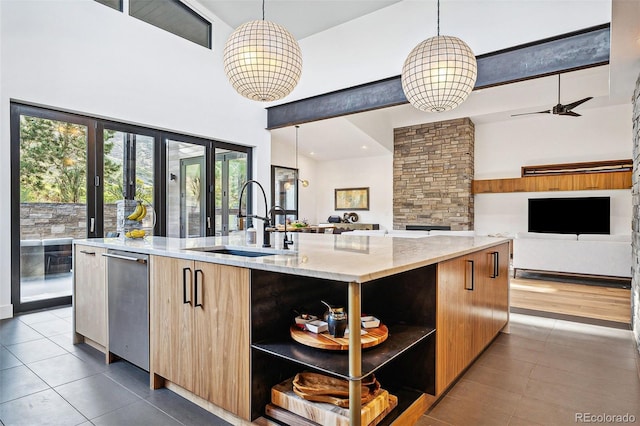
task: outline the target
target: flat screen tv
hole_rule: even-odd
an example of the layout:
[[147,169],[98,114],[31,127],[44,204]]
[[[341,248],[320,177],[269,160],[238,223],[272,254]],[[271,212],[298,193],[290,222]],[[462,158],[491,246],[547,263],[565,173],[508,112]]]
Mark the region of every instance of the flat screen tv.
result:
[[577,197],[575,198],[533,198],[528,200],[528,232],[579,234],[610,234],[610,197]]

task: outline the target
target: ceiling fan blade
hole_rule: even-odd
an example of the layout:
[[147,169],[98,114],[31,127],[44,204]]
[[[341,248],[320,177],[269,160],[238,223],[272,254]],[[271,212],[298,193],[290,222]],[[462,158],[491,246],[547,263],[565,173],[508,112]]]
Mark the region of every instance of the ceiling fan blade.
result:
[[570,110],[593,98],[594,97],[588,97],[583,99],[582,99],[569,104],[567,104],[564,106],[566,110]]
[[559,113],[559,115],[577,117],[581,116],[582,115],[572,111],[565,111],[567,112],[563,112]]
[[551,110],[543,110],[545,111],[532,112],[516,114],[512,114],[511,117],[521,116],[523,115],[540,114],[546,114],[551,113]]

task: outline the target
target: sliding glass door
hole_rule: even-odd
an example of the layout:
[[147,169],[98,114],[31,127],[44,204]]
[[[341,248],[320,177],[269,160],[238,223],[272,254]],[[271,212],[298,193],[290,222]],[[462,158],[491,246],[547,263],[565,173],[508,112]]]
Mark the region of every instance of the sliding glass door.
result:
[[12,170],[13,187],[18,189],[19,200],[14,200],[12,207],[14,217],[20,219],[12,222],[12,260],[14,283],[12,287],[12,302],[16,311],[70,303],[72,291],[72,242],[74,238],[87,238],[87,226],[91,220],[88,205],[93,195],[93,189],[87,185],[87,177],[92,173],[94,148],[92,142],[95,131],[89,120],[71,115],[22,107],[12,106],[12,163],[20,166]]
[[142,203],[146,206],[147,215],[135,226],[145,230],[146,235],[153,235],[155,230],[157,205],[155,198],[156,187],[155,156],[156,146],[159,140],[159,135],[152,131],[147,131],[122,125],[107,124],[99,126],[103,156],[102,165],[103,184],[102,201],[102,212],[103,236],[108,237],[114,237],[121,236],[126,227],[125,217],[134,209],[137,203]]
[[239,197],[242,186],[249,178],[248,171],[248,160],[249,156],[248,152],[243,152],[235,151],[225,147],[216,148],[215,161],[215,235],[227,235],[231,232],[237,231],[243,229],[243,223],[239,221],[237,216],[240,203]]
[[[251,148],[190,136],[20,104],[11,102],[11,217],[11,288],[14,313],[71,303],[73,265],[72,252],[72,239],[111,237],[124,238],[125,227],[137,227],[145,230],[146,234],[185,238],[226,234],[240,228],[237,219],[238,194],[242,185],[251,177]],[[147,214],[141,221],[125,220],[138,202],[147,206]]]
[[206,159],[207,147],[204,141],[169,138],[166,141],[166,152],[168,181],[166,193],[167,203],[167,236],[185,238],[207,236],[210,220],[207,211],[207,172]]

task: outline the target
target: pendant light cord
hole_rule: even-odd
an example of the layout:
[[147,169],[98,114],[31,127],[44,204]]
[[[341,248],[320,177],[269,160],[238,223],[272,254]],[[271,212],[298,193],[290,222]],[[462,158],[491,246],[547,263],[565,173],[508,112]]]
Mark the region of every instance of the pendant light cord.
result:
[[437,0],[437,36],[441,35],[440,34],[440,0]]
[[299,126],[297,125],[295,126],[296,130],[295,149],[295,163],[296,173],[298,173],[298,132]]
[[264,22],[265,18],[265,0],[263,0],[262,3],[262,19]]

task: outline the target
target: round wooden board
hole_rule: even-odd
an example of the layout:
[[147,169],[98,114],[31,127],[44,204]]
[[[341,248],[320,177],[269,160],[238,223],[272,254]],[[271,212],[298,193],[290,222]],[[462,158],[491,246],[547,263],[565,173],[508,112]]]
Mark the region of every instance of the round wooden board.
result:
[[[328,332],[317,334],[306,330],[302,330],[295,325],[291,325],[290,330],[291,336],[295,341],[304,345],[320,349],[345,351],[349,349],[349,340],[348,336],[341,338],[332,337]],[[388,336],[388,328],[381,323],[379,327],[374,328],[362,329],[367,333],[361,335],[361,347],[366,348],[373,347],[385,341]]]

